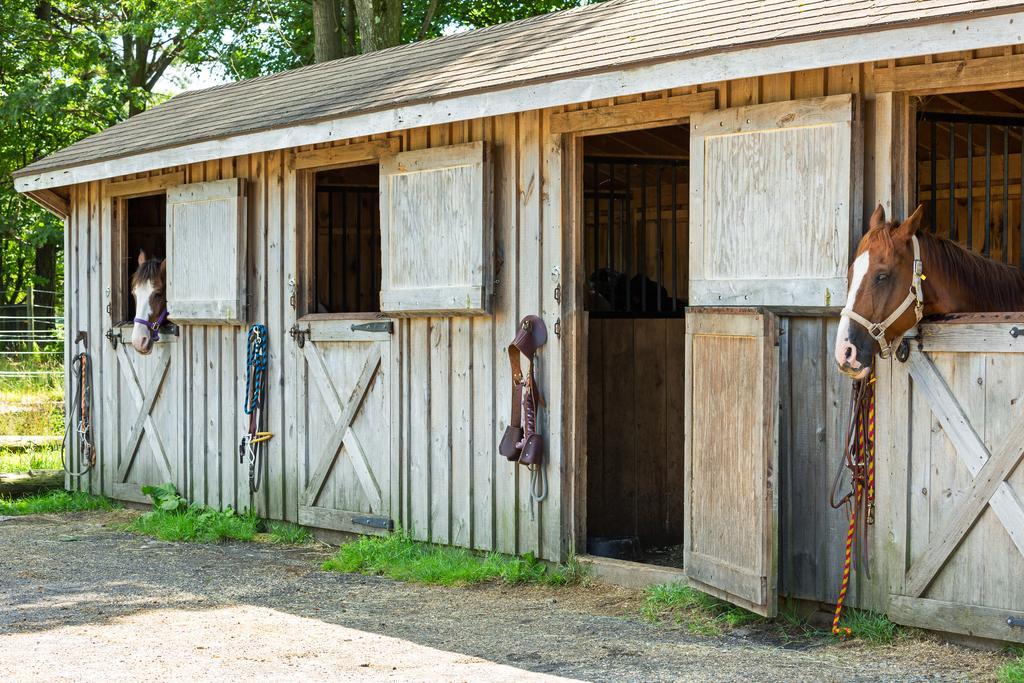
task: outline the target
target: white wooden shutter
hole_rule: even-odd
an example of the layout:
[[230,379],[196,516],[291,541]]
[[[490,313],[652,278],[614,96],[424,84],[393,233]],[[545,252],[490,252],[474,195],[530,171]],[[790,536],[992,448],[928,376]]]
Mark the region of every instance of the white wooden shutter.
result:
[[695,305],[839,306],[845,301],[846,279],[859,186],[853,171],[860,157],[861,137],[855,133],[855,100],[851,94],[693,114],[691,121],[690,265],[689,303]]
[[491,164],[486,143],[475,142],[466,144],[401,153],[382,159],[380,169],[382,260],[381,310],[397,314],[431,313],[486,314],[492,258]]
[[246,288],[245,272],[246,256],[246,208],[244,179],[235,178],[224,180],[182,185],[168,189],[167,197],[168,311],[171,320],[197,323],[242,324],[245,318]]

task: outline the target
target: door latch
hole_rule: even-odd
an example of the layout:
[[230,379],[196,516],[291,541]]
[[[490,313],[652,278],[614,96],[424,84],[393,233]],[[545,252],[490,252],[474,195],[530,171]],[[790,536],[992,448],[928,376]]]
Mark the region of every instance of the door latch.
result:
[[109,342],[111,343],[112,349],[116,351],[118,343],[124,343],[120,329],[116,330],[113,328],[109,328],[104,335]]
[[1007,617],[1007,625],[1011,627],[1024,628],[1024,618],[1012,617]]
[[1016,339],[1017,338],[1024,335],[1024,328],[1014,327],[1009,331],[1010,336]]
[[556,337],[560,339],[561,335],[561,321],[559,317],[555,322],[553,328]]
[[304,329],[299,327],[298,322],[289,329],[289,335],[298,346],[299,348],[303,348],[307,337],[311,331],[310,327],[308,326]]
[[368,323],[351,325],[351,331],[356,332],[385,332],[389,334],[394,334],[394,323],[391,321],[379,321]]

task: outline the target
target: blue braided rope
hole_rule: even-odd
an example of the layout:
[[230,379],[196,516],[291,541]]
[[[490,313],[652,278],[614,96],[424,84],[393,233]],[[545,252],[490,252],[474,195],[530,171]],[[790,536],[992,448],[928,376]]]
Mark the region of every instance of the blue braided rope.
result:
[[250,415],[255,411],[262,408],[264,396],[264,389],[268,362],[267,329],[265,325],[255,324],[250,327],[248,337],[246,384],[246,393],[244,409],[245,414]]

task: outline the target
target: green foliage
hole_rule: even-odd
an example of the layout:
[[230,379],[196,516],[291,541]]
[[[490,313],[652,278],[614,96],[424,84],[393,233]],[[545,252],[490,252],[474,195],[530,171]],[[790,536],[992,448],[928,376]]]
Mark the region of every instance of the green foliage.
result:
[[763,617],[679,583],[654,585],[647,589],[642,614],[647,621],[654,623],[669,621],[678,625],[685,625],[688,631],[696,635],[711,636],[723,635],[727,627],[736,627],[764,621]]
[[188,507],[188,501],[178,494],[176,487],[173,483],[165,483],[165,484],[154,486],[143,486],[141,490],[143,494],[149,496],[153,502],[155,510],[170,513],[176,513],[185,511]]
[[1015,659],[1003,665],[998,671],[997,676],[1000,683],[1024,683],[1024,648],[1013,648],[1010,653],[1017,656]]
[[849,608],[844,611],[840,624],[840,628],[850,628],[850,636],[860,639],[872,644],[891,644],[901,633],[901,629],[885,615],[863,610]]
[[309,530],[302,526],[286,522],[274,521],[270,521],[266,523],[266,528],[272,542],[276,543],[292,545],[303,545],[311,543],[313,539]]
[[0,496],[0,515],[56,514],[89,510],[110,510],[116,507],[114,502],[104,497],[81,492],[71,492],[60,490],[11,500]]
[[227,539],[250,541],[259,529],[260,521],[254,512],[237,513],[230,507],[220,510],[196,504],[190,505],[180,496],[172,482],[160,485],[143,487],[142,492],[153,500],[155,509],[136,518],[127,528],[132,531],[170,541],[185,541],[215,543]]
[[415,541],[404,531],[381,537],[365,537],[342,546],[335,555],[323,564],[324,570],[382,576],[407,582],[453,586],[464,586],[496,581],[508,584],[540,583],[550,585],[564,585],[580,582],[585,575],[578,564],[553,567],[547,566],[531,554],[515,557],[494,553],[479,555],[464,549],[436,546]]

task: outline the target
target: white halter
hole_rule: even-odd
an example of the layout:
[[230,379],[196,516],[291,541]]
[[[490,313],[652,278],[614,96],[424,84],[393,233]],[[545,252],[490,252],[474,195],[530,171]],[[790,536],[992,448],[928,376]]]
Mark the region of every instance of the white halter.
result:
[[914,235],[912,241],[914,255],[912,284],[909,293],[899,307],[883,321],[879,323],[873,323],[854,311],[850,308],[844,308],[841,313],[842,317],[848,318],[864,327],[870,336],[878,342],[881,350],[880,354],[882,358],[888,358],[894,348],[902,341],[903,334],[887,343],[885,339],[885,334],[888,328],[892,325],[913,305],[917,322],[921,320],[923,316],[924,305],[922,281],[926,279],[923,273],[923,265],[920,255],[920,248],[918,238]]

